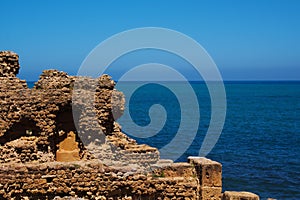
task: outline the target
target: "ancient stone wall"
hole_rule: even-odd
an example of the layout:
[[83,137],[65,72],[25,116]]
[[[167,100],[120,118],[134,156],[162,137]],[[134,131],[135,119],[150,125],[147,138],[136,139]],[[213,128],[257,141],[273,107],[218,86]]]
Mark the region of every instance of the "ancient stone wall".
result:
[[160,169],[154,172],[144,173],[139,172],[132,168],[125,167],[119,168],[109,168],[98,162],[88,161],[83,163],[81,162],[65,164],[53,163],[33,165],[34,164],[14,165],[3,165],[0,169],[0,199],[20,199],[28,197],[30,199],[52,199],[56,196],[62,197],[66,196],[89,199],[147,199],[151,200],[164,199],[181,199],[190,200],[199,199],[198,194],[198,181],[196,177],[194,168],[190,165],[186,163],[176,163]]
[[222,186],[221,173],[222,167],[220,163],[202,157],[189,157],[190,163],[172,163],[161,161],[156,164],[151,165],[152,171],[145,171],[135,166],[119,166],[109,167],[104,165],[98,160],[83,161],[63,163],[55,162],[51,162],[40,164],[27,163],[3,164],[0,169],[0,199],[52,199],[55,197],[67,197],[75,199],[99,199],[140,200],[138,199],[155,200],[159,199],[164,200],[176,199],[193,200],[259,200],[258,196],[249,192],[224,192],[222,195]]
[[[19,68],[18,57],[16,54],[8,52],[1,52],[0,55],[2,73],[0,73],[0,149],[3,153],[0,156],[0,163],[28,161],[36,161],[43,162],[54,161],[59,143],[66,139],[69,132],[75,132],[81,159],[87,159],[92,156],[99,158],[105,158],[111,160],[125,161],[128,160],[128,156],[132,156],[132,162],[136,156],[136,163],[140,162],[141,153],[145,155],[145,162],[155,162],[160,158],[157,149],[144,145],[138,145],[135,140],[130,139],[121,131],[120,126],[114,121],[123,114],[124,106],[124,97],[122,93],[114,89],[115,84],[108,75],[104,75],[96,79],[70,76],[66,73],[55,70],[46,70],[41,74],[40,78],[35,84],[33,89],[28,89],[26,82],[15,77]],[[21,143],[29,139],[26,137],[33,137],[36,146],[30,150],[25,146],[14,147],[14,143],[8,143],[16,139]],[[95,101],[92,108],[81,98],[72,101],[73,93],[80,93],[80,97],[87,97],[93,95]],[[112,147],[109,149],[104,149],[98,145],[91,145],[93,155],[91,155],[84,146],[94,142],[96,140],[105,146]],[[96,123],[98,129],[91,126],[91,123]],[[74,85],[76,79],[77,87],[74,91]],[[91,115],[92,111],[96,115]],[[78,133],[79,128],[82,132]]]

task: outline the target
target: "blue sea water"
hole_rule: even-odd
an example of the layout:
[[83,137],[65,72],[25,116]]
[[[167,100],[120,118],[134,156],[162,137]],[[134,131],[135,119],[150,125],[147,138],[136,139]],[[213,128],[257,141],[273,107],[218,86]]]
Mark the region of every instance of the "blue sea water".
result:
[[[279,199],[300,199],[300,82],[226,82],[225,86],[227,98],[227,109],[225,125],[221,135],[216,145],[207,157],[223,164],[223,190],[250,191],[259,194],[262,200],[269,197]],[[130,109],[130,114],[135,123],[142,126],[149,124],[151,120],[148,113],[150,106],[156,104],[160,104],[166,109],[167,117],[166,123],[162,130],[154,136],[147,138],[134,137],[138,142],[147,144],[160,148],[169,143],[176,134],[180,121],[180,112],[185,112],[179,108],[180,103],[174,94],[165,87],[153,84],[148,84],[141,87],[134,92],[130,99],[126,99],[129,103],[126,109]],[[199,101],[201,118],[197,134],[193,142],[187,150],[177,161],[186,161],[188,156],[198,155],[204,136],[206,133],[210,122],[211,106],[210,97],[207,89],[205,83],[191,83]],[[126,88],[132,87],[135,83],[126,83],[121,87],[126,96]],[[187,111],[193,115],[195,108],[191,107]],[[180,83],[172,83],[180,90]],[[183,90],[180,95],[190,95]],[[126,126],[126,121],[122,124],[122,117],[119,123]],[[127,127],[126,130],[136,131]]]
[[[300,199],[300,82],[225,82],[227,105],[226,121],[221,135],[216,145],[207,157],[223,164],[223,190],[250,191],[259,194],[262,200],[269,197],[279,199]],[[180,103],[172,91],[165,87],[155,84],[147,84],[135,90],[130,99],[126,99],[131,116],[135,123],[142,126],[149,124],[151,120],[148,112],[151,105],[160,104],[166,109],[167,119],[165,125],[161,131],[152,137],[146,138],[133,137],[140,143],[145,143],[161,149],[173,139],[181,123],[180,112],[187,112],[193,115],[195,109],[191,106],[185,111],[180,109]],[[189,147],[177,161],[186,161],[187,157],[193,155],[198,155],[203,139],[209,126],[211,111],[210,97],[206,85],[200,82],[191,83],[199,102],[201,118],[196,136]],[[126,94],[130,88],[135,87],[136,83],[126,83],[116,85]],[[174,87],[178,88],[180,95],[189,95],[185,90],[181,89],[181,83],[173,83]],[[128,136],[135,131],[134,127],[126,127]],[[126,126],[126,119],[120,118],[120,124]],[[28,83],[29,87],[33,87],[33,83]],[[186,132],[190,132],[187,127]]]
[[35,81],[27,81],[27,84],[28,88],[33,88],[34,86]]

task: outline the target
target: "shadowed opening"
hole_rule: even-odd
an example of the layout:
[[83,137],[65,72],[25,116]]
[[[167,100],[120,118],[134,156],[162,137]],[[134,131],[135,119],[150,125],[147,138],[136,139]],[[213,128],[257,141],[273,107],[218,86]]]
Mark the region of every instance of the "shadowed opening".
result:
[[84,146],[82,142],[78,136],[77,130],[74,122],[78,122],[79,119],[75,119],[76,121],[74,121],[73,113],[72,112],[72,107],[71,105],[61,106],[59,113],[56,113],[55,124],[56,125],[55,132],[53,136],[50,140],[51,140],[51,145],[53,150],[53,154],[56,155],[56,153],[59,148],[59,144],[66,139],[69,133],[71,132],[75,133],[76,137],[76,142],[78,143],[78,147],[80,151],[80,156],[82,157]]
[[22,118],[20,121],[13,124],[10,129],[7,130],[1,138],[0,136],[0,144],[3,145],[8,142],[18,139],[23,136],[38,136],[41,131],[39,127],[37,127],[35,122],[33,120],[26,118]]

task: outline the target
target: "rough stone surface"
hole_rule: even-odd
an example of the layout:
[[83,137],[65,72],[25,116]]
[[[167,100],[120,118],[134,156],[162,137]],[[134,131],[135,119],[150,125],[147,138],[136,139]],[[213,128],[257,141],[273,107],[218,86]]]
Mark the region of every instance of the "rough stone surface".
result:
[[202,200],[220,200],[222,195],[221,196],[222,191],[222,187],[214,187],[200,186],[199,195],[200,196]]
[[229,191],[225,191],[223,195],[222,200],[258,200],[260,199],[259,196],[253,193],[247,192],[243,192]]
[[0,167],[0,199],[20,199],[26,197],[33,199],[51,199],[61,197],[66,197],[92,199],[148,199],[152,200],[161,199],[188,199],[190,200],[199,199],[197,192],[198,182],[194,175],[196,170],[190,165],[177,163],[166,168],[160,168],[161,172],[166,171],[158,175],[151,172],[146,173],[133,171],[129,168],[119,169],[105,166],[98,161],[81,161],[66,164],[58,163],[57,162],[44,164],[5,164]]
[[59,161],[63,162],[78,161],[80,160],[79,154],[80,150],[78,146],[78,142],[76,142],[76,136],[74,132],[72,130],[70,133],[69,131],[67,138],[66,138],[61,142],[59,144],[59,148],[56,153],[56,160]]
[[19,58],[17,54],[13,52],[9,51],[0,51],[0,77],[15,77],[17,73],[18,74],[20,66],[19,65]]
[[221,199],[222,185],[222,165],[219,163],[203,157],[188,157],[188,162],[195,166],[197,176],[199,181],[200,187],[200,196],[202,196],[202,199],[209,200],[207,199],[219,200]]

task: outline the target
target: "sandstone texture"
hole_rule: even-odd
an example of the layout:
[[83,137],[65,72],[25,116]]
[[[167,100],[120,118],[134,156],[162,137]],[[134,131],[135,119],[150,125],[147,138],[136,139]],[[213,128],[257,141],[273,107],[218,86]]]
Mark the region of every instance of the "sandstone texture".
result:
[[203,199],[221,200],[222,185],[222,165],[219,163],[206,158],[200,157],[188,157],[188,161],[195,167],[197,176],[199,181],[199,187],[200,197],[201,195]]
[[56,152],[56,160],[61,162],[80,161],[79,152],[78,142],[76,142],[76,137],[75,133],[71,131],[70,133],[69,131],[67,138],[60,143],[59,144],[59,148]]
[[17,74],[18,74],[20,68],[19,63],[19,58],[17,54],[13,52],[7,51],[1,51],[0,54],[0,77],[13,77]]
[[[62,197],[67,196],[76,198],[95,199],[187,199],[198,199],[197,188],[198,182],[194,175],[195,172],[193,167],[187,163],[172,165],[166,168],[161,168],[160,171],[165,171],[163,176],[156,176],[151,172],[145,173],[137,172],[132,168],[119,168],[107,167],[96,161],[77,162],[69,163],[28,164],[20,165],[21,164],[9,165],[5,164],[0,167],[0,197],[7,199],[20,199],[24,198],[33,199],[53,199],[56,197]],[[169,172],[173,173],[170,177]]]
[[242,192],[230,191],[226,191],[223,195],[222,200],[259,200],[259,196],[255,194],[248,192]]

